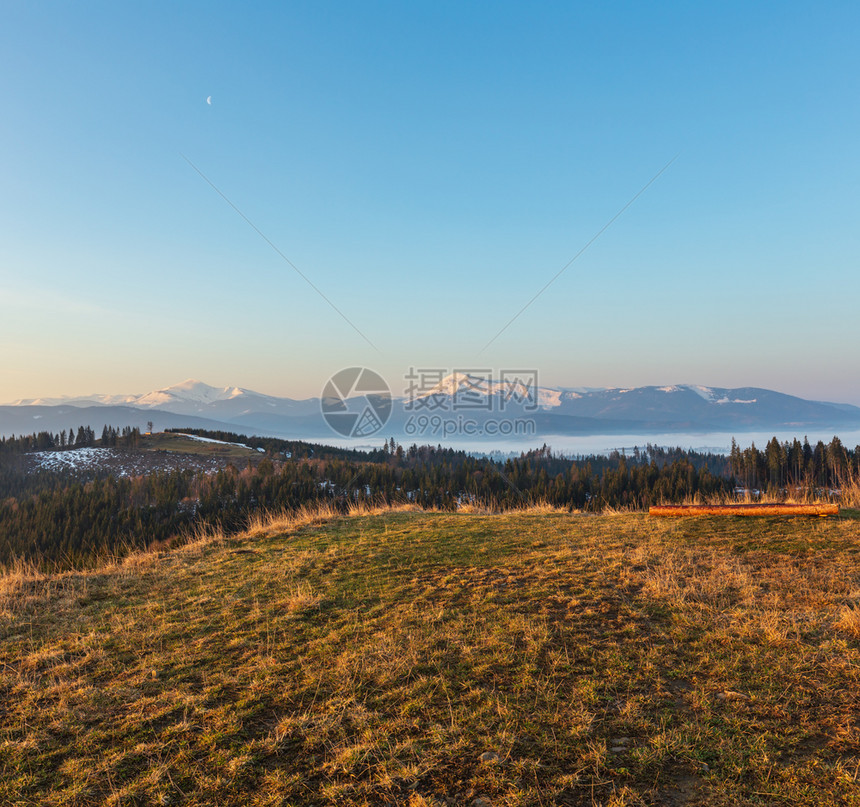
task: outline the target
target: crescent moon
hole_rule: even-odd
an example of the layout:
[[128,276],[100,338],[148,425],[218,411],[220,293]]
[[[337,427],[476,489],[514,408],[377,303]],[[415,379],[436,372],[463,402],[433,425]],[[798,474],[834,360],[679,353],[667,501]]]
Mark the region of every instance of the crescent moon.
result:
[[211,105],[212,101],[211,100],[211,96],[208,96],[206,100],[207,104]]

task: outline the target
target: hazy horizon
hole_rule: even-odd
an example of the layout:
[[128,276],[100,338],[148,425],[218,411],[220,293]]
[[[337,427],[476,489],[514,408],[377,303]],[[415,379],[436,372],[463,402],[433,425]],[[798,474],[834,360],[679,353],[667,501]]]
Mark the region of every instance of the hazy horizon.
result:
[[[175,390],[190,384],[200,384],[219,391],[238,389],[243,391],[300,401],[318,399],[325,391],[321,390],[315,394],[304,396],[271,393],[258,389],[253,389],[241,384],[211,384],[204,379],[190,377],[178,382],[147,390],[92,390],[86,393],[20,397],[13,400],[0,401],[0,406],[43,400],[56,400],[63,399],[80,400],[91,398],[96,399],[101,396],[128,397],[140,396],[165,390]],[[564,384],[560,385],[547,385],[538,379],[540,387],[548,389],[577,391],[628,390],[635,388],[622,386],[606,387],[590,387],[583,385]],[[684,387],[715,388],[715,385],[694,384],[685,382],[674,384],[646,384],[638,387],[664,389]],[[401,390],[396,386],[396,382],[408,383],[402,378],[394,378],[395,384],[390,384],[390,379],[386,379],[392,396],[396,397],[409,397],[410,393],[408,387]],[[829,401],[838,404],[849,404],[845,401]],[[784,390],[771,390],[780,393]],[[113,403],[120,404],[119,400]]]

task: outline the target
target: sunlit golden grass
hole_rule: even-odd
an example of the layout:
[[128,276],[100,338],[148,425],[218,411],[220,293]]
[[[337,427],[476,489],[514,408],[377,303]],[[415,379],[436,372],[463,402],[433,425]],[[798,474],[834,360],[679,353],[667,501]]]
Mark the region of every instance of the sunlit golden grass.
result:
[[[338,507],[330,503],[324,502],[304,505],[294,510],[277,512],[263,511],[256,513],[248,520],[247,535],[252,538],[277,532],[289,532],[311,525],[323,524],[346,515]],[[407,504],[388,505],[386,504],[360,501],[348,506],[346,516],[366,516],[387,513],[417,512],[421,509],[415,505]]]
[[571,515],[546,507],[506,514],[394,512],[375,506],[345,517],[326,509],[259,519],[243,537],[202,532],[175,550],[138,554],[91,572],[47,575],[24,565],[0,579],[0,805],[443,805],[858,804],[860,757],[860,522],[852,519],[725,519],[653,520],[641,514]]
[[474,502],[464,501],[459,504],[456,512],[460,514],[487,515],[497,515],[505,513],[526,513],[535,515],[546,514],[563,514],[580,513],[580,510],[553,504],[543,500],[535,502],[524,501],[518,506],[503,505],[493,502]]
[[855,480],[843,485],[840,490],[840,502],[843,507],[856,509],[860,509],[860,480]]
[[739,503],[751,504],[755,503],[768,504],[782,503],[793,504],[806,504],[837,503],[846,508],[860,507],[860,483],[848,483],[832,494],[822,488],[808,487],[791,487],[773,491],[760,491],[754,494],[749,488],[742,494],[724,493],[705,496],[700,493],[686,496],[682,501],[670,500],[660,501],[659,504],[674,505],[709,505]]

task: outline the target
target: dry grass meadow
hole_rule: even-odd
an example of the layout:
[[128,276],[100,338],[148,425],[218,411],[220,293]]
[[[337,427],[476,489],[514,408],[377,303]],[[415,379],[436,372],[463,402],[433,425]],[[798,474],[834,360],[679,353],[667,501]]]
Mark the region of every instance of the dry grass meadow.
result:
[[0,579],[0,804],[7,805],[539,805],[860,805],[860,522],[853,517],[777,519],[699,518],[663,521],[639,514],[573,515],[546,510],[503,514],[377,511],[343,517],[324,512],[260,520],[241,537],[200,536],[180,550],[138,555],[94,572],[44,576],[23,568]]

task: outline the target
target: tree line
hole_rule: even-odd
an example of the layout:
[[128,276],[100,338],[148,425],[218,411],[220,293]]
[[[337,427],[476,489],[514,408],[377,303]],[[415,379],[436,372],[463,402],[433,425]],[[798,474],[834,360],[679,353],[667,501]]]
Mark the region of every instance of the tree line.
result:
[[[282,459],[273,456],[241,470],[231,465],[213,474],[188,471],[158,472],[132,479],[93,475],[89,478],[48,472],[27,475],[5,460],[0,467],[0,565],[7,566],[17,558],[30,559],[49,569],[94,566],[103,558],[154,545],[169,544],[194,528],[204,526],[235,532],[244,528],[252,515],[261,511],[291,509],[323,501],[345,510],[354,502],[403,503],[453,510],[467,503],[503,508],[519,507],[544,501],[564,508],[600,510],[604,507],[642,507],[659,500],[677,500],[696,495],[729,494],[731,481],[711,473],[701,455],[659,463],[655,459],[595,456],[575,459],[558,457],[545,447],[502,463],[440,446],[401,447],[392,441],[376,451],[357,452],[291,443],[300,457],[284,459],[284,445],[270,446]],[[252,445],[254,440],[238,435],[235,441]]]
[[[76,431],[70,427],[68,432],[62,430],[58,433],[43,431],[21,436],[0,437],[0,454],[10,454],[69,449],[95,446],[97,443],[95,431],[89,426],[82,426]],[[116,427],[104,425],[99,443],[102,447],[117,447],[133,449],[140,445],[140,428],[127,426],[120,429]]]
[[[345,510],[355,502],[404,503],[453,511],[467,503],[505,509],[545,502],[562,508],[599,511],[607,507],[643,509],[654,503],[682,502],[696,496],[730,499],[738,488],[780,491],[797,486],[834,488],[860,478],[860,448],[847,450],[836,437],[830,444],[770,441],[762,452],[753,445],[742,451],[733,440],[730,456],[647,445],[629,452],[569,457],[554,452],[547,446],[502,461],[440,446],[399,446],[392,437],[378,449],[364,451],[222,432],[183,430],[188,433],[265,449],[267,456],[255,467],[239,469],[231,464],[218,472],[162,471],[130,479],[92,472],[24,472],[22,445],[39,451],[39,435],[7,440],[0,456],[0,565],[7,566],[17,558],[31,559],[47,568],[85,567],[97,564],[101,559],[154,545],[169,544],[201,525],[234,532],[244,529],[252,515],[261,511],[291,510],[315,502],[325,502]],[[119,447],[139,431],[104,428],[102,440]]]
[[829,444],[819,440],[813,448],[805,436],[802,443],[798,440],[780,442],[774,436],[761,451],[752,442],[751,447],[741,450],[733,439],[729,458],[730,472],[739,484],[750,490],[759,490],[774,494],[787,490],[834,490],[849,486],[860,480],[860,445],[851,450],[844,446],[838,437],[834,436]]

